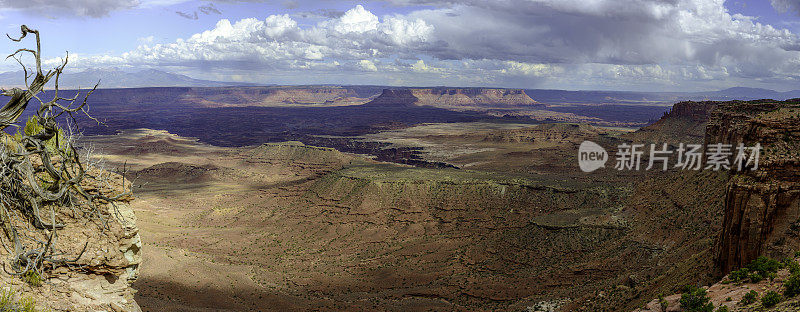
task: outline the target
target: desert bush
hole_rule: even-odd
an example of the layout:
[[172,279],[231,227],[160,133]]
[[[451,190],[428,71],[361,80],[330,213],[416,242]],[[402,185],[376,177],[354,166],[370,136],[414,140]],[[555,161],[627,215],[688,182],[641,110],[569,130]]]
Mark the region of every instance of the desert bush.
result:
[[692,312],[712,312],[714,308],[708,297],[705,289],[692,285],[687,285],[682,295],[680,300],[680,304],[681,308],[685,311]]
[[793,297],[800,294],[800,272],[797,272],[790,275],[788,279],[784,283],[784,295],[788,298]]
[[788,267],[789,273],[792,274],[800,273],[800,264],[796,261],[793,259],[786,259],[785,264],[786,267]]
[[774,291],[767,291],[769,292],[765,293],[761,300],[762,304],[762,306],[768,308],[772,307],[776,305],[781,301],[783,300],[783,297],[778,293]]
[[23,281],[24,281],[29,285],[34,287],[38,287],[42,285],[42,279],[40,275],[35,271],[33,270],[29,270],[31,271],[27,271],[22,275]]
[[740,305],[748,305],[755,302],[758,298],[758,294],[755,290],[751,290],[751,291],[744,295],[742,299],[739,302]]
[[[82,114],[97,122],[86,110],[87,99],[97,87],[90,90],[79,101],[80,92],[75,93],[73,97],[66,97],[58,88],[58,81],[69,59],[69,54],[52,70],[42,71],[40,32],[22,25],[19,38],[7,37],[15,42],[21,42],[29,35],[35,35],[35,49],[20,48],[7,57],[16,61],[23,68],[25,87],[0,90],[0,94],[10,98],[6,104],[0,108],[0,130],[12,126],[20,127],[16,123],[31,101],[35,100],[38,104],[33,111],[34,115],[12,136],[0,131],[0,227],[6,241],[11,243],[11,249],[5,243],[6,250],[13,250],[8,263],[12,275],[20,277],[30,285],[39,285],[53,269],[60,267],[74,268],[86,248],[77,255],[58,249],[58,231],[67,226],[57,215],[57,209],[68,208],[76,218],[85,218],[84,225],[97,224],[100,231],[108,228],[97,205],[114,204],[130,193],[111,194],[97,186],[110,186],[107,172],[93,168],[92,164],[84,163],[73,144],[75,137],[66,133],[59,125],[58,120],[75,120],[74,114]],[[21,56],[31,54],[35,61],[35,68],[27,68]],[[52,78],[54,84],[50,94],[53,98],[45,98],[43,91]],[[95,189],[87,191],[87,185]],[[19,215],[26,216],[20,220]]]
[[752,271],[761,273],[761,275],[767,275],[764,273],[776,272],[784,266],[780,261],[764,256],[760,256],[752,262],[746,267]]
[[729,312],[729,308],[726,306],[724,305],[722,305],[717,308],[716,312]]
[[0,311],[5,312],[33,312],[42,311],[36,309],[36,302],[33,298],[29,297],[23,297],[16,300],[16,293],[13,289],[9,287],[10,288],[0,288]]
[[665,298],[664,298],[663,294],[659,294],[658,297],[658,301],[661,311],[663,312],[667,311],[669,304]]
[[732,282],[736,283],[747,282],[755,283],[759,282],[765,278],[774,279],[778,270],[784,266],[784,264],[774,259],[764,256],[759,256],[759,257],[746,266],[738,270],[733,271],[729,273],[728,279]]

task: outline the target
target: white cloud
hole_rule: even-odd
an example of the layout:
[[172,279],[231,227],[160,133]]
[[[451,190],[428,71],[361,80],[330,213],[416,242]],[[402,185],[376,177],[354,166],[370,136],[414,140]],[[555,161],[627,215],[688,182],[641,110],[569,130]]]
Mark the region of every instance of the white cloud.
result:
[[443,68],[439,68],[432,66],[427,65],[423,60],[417,60],[416,62],[410,65],[410,67],[413,72],[422,73],[442,73],[445,71]]
[[[502,1],[456,0],[392,0],[397,5],[432,5],[427,9],[414,9],[408,14],[396,14],[379,17],[360,5],[340,14],[319,14],[314,25],[302,25],[289,14],[270,15],[264,19],[249,18],[236,21],[221,19],[213,28],[167,44],[143,45],[118,57],[125,64],[136,66],[168,66],[189,70],[210,72],[223,68],[235,71],[237,75],[247,72],[276,73],[320,80],[358,72],[372,75],[363,83],[375,83],[375,75],[382,75],[384,81],[410,81],[410,79],[388,77],[416,75],[423,81],[454,85],[464,83],[535,87],[539,85],[584,86],[639,86],[671,88],[682,85],[696,87],[728,84],[733,81],[756,84],[768,81],[789,86],[797,81],[800,70],[800,38],[790,31],[761,23],[754,17],[729,13],[722,0],[508,0]],[[773,5],[790,1],[773,0]],[[84,64],[91,64],[91,59],[83,58]],[[311,83],[331,81],[305,81]]]
[[546,76],[552,76],[563,73],[564,69],[559,65],[536,63],[536,64],[511,61],[506,61],[505,64],[506,67],[500,70],[501,74],[527,76],[541,77]]
[[362,70],[367,71],[376,72],[379,70],[378,69],[374,62],[370,60],[360,60],[358,63],[358,67]]
[[349,33],[353,32],[360,33],[376,30],[380,22],[379,21],[378,17],[365,9],[361,5],[357,5],[355,8],[347,11],[340,18],[331,20],[332,21],[323,23],[322,26],[333,30],[340,33]]
[[293,30],[297,30],[297,22],[289,17],[289,16],[285,14],[283,15],[272,15],[266,18],[265,23],[265,34],[269,37],[273,38],[277,38],[286,33]]
[[352,63],[400,54],[413,53],[419,45],[425,44],[433,29],[422,20],[405,20],[399,16],[387,17],[382,21],[361,6],[357,6],[338,18],[326,20],[312,27],[301,28],[289,15],[271,15],[263,20],[248,18],[233,22],[226,19],[219,20],[213,28],[169,44],[143,45],[128,53],[123,54],[123,58],[134,64],[198,66],[202,61],[207,66],[217,63],[221,66],[241,66],[254,69],[259,68],[280,69],[311,68],[314,62],[332,63],[325,60],[334,60],[341,63]]
[[138,42],[141,44],[151,44],[155,41],[155,37],[151,35],[151,36],[137,38],[137,42]]

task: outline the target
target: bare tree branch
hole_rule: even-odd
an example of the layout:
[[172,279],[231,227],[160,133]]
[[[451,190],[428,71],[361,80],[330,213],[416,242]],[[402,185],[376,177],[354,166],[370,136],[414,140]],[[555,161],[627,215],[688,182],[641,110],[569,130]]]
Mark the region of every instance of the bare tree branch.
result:
[[[61,266],[74,267],[87,248],[88,242],[80,253],[71,259],[63,258],[65,253],[57,251],[58,231],[66,226],[58,217],[57,207],[68,207],[74,216],[82,210],[87,218],[99,220],[102,230],[108,226],[99,205],[110,205],[116,209],[115,202],[130,197],[130,189],[125,189],[124,177],[122,183],[123,191],[117,194],[107,193],[114,189],[109,182],[112,175],[87,171],[74,145],[73,129],[69,128],[69,135],[65,135],[55,119],[66,113],[70,120],[75,121],[74,114],[80,113],[97,122],[86,110],[88,97],[97,89],[99,82],[85,94],[81,103],[74,107],[75,102],[80,98],[80,89],[74,97],[66,98],[59,95],[59,79],[69,60],[69,53],[65,56],[60,65],[44,73],[41,67],[41,48],[39,32],[22,24],[19,38],[7,37],[15,42],[21,42],[29,34],[35,34],[36,49],[20,48],[6,58],[14,58],[23,69],[26,89],[14,88],[1,92],[10,100],[0,110],[0,130],[16,124],[32,99],[37,99],[39,106],[27,124],[13,136],[0,132],[0,222],[5,235],[13,246],[11,266],[13,276],[35,273],[39,277],[48,270]],[[30,53],[35,57],[36,72],[31,74],[20,58],[21,53]],[[54,87],[52,100],[42,100],[44,88],[54,76]],[[23,229],[17,230],[16,211],[28,220]],[[42,209],[50,214],[46,222],[42,217]],[[97,186],[88,190],[83,187],[86,183]]]

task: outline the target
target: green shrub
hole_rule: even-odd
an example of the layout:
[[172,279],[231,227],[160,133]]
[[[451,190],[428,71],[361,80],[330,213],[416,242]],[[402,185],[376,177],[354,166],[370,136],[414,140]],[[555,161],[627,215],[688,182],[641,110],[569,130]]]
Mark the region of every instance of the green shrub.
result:
[[793,297],[800,294],[800,273],[792,273],[789,277],[784,283],[784,295],[788,298]]
[[747,282],[756,283],[761,281],[765,278],[774,279],[778,270],[785,265],[779,261],[763,256],[759,256],[759,257],[743,268],[730,272],[728,278],[732,282],[736,283]]
[[35,271],[33,270],[29,270],[22,275],[23,280],[28,284],[31,286],[37,287],[42,285],[42,279],[40,275]]
[[658,297],[658,301],[661,311],[667,311],[669,305],[668,301],[664,298],[663,294],[659,294]]
[[744,305],[748,305],[755,302],[758,298],[758,293],[754,290],[752,290],[743,296],[743,297],[739,302],[739,304]]
[[760,256],[751,262],[747,267],[750,271],[759,272],[762,276],[766,273],[772,272],[776,272],[783,267],[782,263],[774,259],[764,256]]
[[748,279],[749,279],[751,283],[757,283],[763,280],[763,276],[759,273],[758,272],[754,272],[750,274],[749,273]]
[[787,263],[786,261],[786,266],[787,266],[790,273],[791,274],[795,274],[799,272],[800,272],[800,264],[792,259],[788,259]]
[[781,301],[783,300],[783,297],[778,293],[774,291],[769,291],[761,298],[762,306],[768,308],[772,307],[776,305]]
[[13,302],[15,292],[12,288],[8,287],[10,288],[5,288],[0,290],[0,311],[5,311],[10,308],[11,308],[14,303],[14,300]]
[[[45,142],[45,149],[52,154],[58,154],[59,151],[65,151],[71,155],[71,151],[66,149],[67,145],[66,137],[63,130],[56,126],[56,135],[52,138]],[[31,116],[26,122],[23,128],[15,133],[14,137],[19,143],[25,135],[32,136],[39,133],[44,130],[44,127],[40,124],[37,116]]]
[[706,293],[705,289],[692,285],[687,285],[684,292],[681,297],[680,302],[681,306],[684,311],[693,312],[713,312],[713,304],[709,302],[709,299]]
[[0,288],[0,311],[6,312],[32,312],[41,311],[36,309],[36,303],[34,299],[30,297],[23,297],[18,299],[15,299],[16,292],[11,288]]
[[722,305],[717,308],[716,312],[729,312],[729,308],[726,306],[724,305]]
[[17,311],[30,312],[35,312],[36,310],[35,305],[35,301],[33,298],[27,297],[25,298],[20,299],[19,304],[19,310]]
[[749,269],[745,268],[741,268],[741,269],[730,272],[728,278],[731,282],[738,283],[739,283],[748,279],[750,274]]

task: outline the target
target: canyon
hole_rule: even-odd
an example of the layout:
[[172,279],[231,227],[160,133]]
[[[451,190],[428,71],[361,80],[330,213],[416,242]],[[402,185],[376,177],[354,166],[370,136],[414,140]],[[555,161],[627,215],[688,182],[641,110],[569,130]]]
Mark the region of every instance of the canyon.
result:
[[[136,214],[141,260],[125,263],[136,264],[135,295],[126,286],[122,298],[134,297],[144,312],[161,309],[185,311],[230,310],[489,310],[630,311],[648,304],[659,294],[677,293],[686,283],[709,285],[760,255],[790,256],[798,246],[797,101],[679,102],[650,125],[637,129],[597,117],[541,114],[552,107],[533,100],[520,90],[427,88],[323,87],[306,88],[262,87],[226,87],[217,89],[175,88],[99,90],[91,112],[103,118],[103,126],[76,119],[86,135],[81,140],[107,168],[126,168],[124,177],[136,185],[130,207]],[[740,143],[764,145],[762,164],[757,171],[615,170],[611,164],[588,175],[577,167],[577,147],[587,139],[612,152],[622,143]]]

